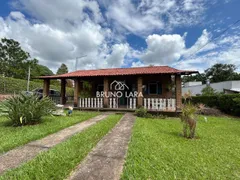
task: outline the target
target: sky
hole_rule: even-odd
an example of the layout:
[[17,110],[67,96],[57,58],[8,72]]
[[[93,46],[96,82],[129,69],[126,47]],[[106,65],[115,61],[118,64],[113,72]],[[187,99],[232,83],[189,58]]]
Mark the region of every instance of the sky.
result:
[[66,64],[70,71],[74,71],[75,67],[76,57],[78,60],[78,69],[92,69],[122,67],[135,67],[153,65],[167,65],[178,69],[197,70],[201,72],[213,65],[217,63],[222,63],[235,64],[240,72],[240,22],[234,25],[232,24],[240,20],[240,0],[130,0],[40,0],[1,0],[0,5],[0,38],[4,37],[13,39],[19,42],[24,50],[30,53],[31,57],[38,59],[40,64],[48,66],[54,73],[62,63]]

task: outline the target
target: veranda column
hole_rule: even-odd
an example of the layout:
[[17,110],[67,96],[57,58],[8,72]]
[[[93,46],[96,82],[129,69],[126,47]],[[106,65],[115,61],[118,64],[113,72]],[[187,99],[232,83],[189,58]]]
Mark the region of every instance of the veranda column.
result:
[[78,79],[74,79],[74,107],[78,107],[79,105],[79,93],[80,87],[79,89],[80,84],[80,80]]
[[[143,85],[142,81],[142,77],[138,77],[137,80],[137,85],[138,95],[140,94],[144,94],[142,92],[142,83]],[[137,101],[137,106],[140,107],[143,105],[143,98],[140,96],[138,96]]]
[[43,96],[48,96],[49,95],[50,85],[50,79],[44,79],[43,92]]
[[66,95],[66,79],[61,79],[61,104],[65,104],[66,102],[66,97],[65,99]]
[[[107,77],[104,77],[104,93],[107,94],[109,90],[109,81]],[[109,105],[108,100],[108,98],[104,96],[104,107],[106,107],[106,109]]]
[[175,76],[176,80],[176,109],[177,111],[181,110],[182,104],[182,87],[181,78],[181,74],[180,76],[179,74]]

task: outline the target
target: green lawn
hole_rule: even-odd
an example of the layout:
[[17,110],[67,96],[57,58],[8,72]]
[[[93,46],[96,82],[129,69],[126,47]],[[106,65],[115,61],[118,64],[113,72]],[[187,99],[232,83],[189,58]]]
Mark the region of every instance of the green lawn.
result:
[[0,117],[0,154],[5,152],[16,147],[27,143],[33,140],[39,139],[53,133],[72,125],[73,125],[82,121],[86,120],[99,114],[100,113],[94,112],[86,112],[74,111],[73,115],[70,117],[55,117],[51,116],[45,117],[43,118],[43,122],[40,124],[32,126],[16,127],[12,127],[10,124],[9,120],[5,117]]
[[68,140],[54,147],[48,151],[42,153],[32,160],[24,164],[18,168],[8,172],[1,176],[0,179],[7,179],[9,180],[14,179],[18,180],[21,179],[25,180],[36,179],[43,180],[54,179],[58,180],[60,179],[64,179],[69,176],[71,172],[91,150],[102,138],[106,134],[113,128],[123,115],[109,115],[105,120],[101,121],[95,125],[88,128],[81,133],[77,134]]
[[174,119],[158,120],[137,118],[134,129],[131,141],[129,145],[128,153],[122,176],[122,179],[205,179],[240,179],[240,119],[236,119],[213,117],[208,117],[208,122],[203,121],[205,120],[201,116],[197,126],[197,133],[198,139],[192,140],[181,137],[182,126],[179,119]]

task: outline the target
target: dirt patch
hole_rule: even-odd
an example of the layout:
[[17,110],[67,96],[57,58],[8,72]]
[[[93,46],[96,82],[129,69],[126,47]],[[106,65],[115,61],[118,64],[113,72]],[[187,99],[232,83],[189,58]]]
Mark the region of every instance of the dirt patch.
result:
[[13,95],[6,95],[0,94],[0,101],[2,101],[11,97]]

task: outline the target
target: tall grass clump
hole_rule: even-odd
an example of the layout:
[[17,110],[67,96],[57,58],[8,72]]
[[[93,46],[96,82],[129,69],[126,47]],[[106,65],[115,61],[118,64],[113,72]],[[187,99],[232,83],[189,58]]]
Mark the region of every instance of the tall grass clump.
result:
[[51,114],[55,109],[55,105],[48,97],[44,97],[40,100],[38,96],[34,95],[31,95],[21,94],[20,95],[14,96],[7,100],[3,103],[7,111],[7,116],[12,122],[14,126],[31,125],[36,124],[40,122],[43,116]]
[[183,136],[187,138],[191,138],[191,139],[195,137],[195,133],[197,122],[197,118],[196,113],[198,109],[197,107],[193,105],[189,99],[191,99],[191,93],[189,92],[185,94],[184,95],[184,102],[181,115],[180,117],[183,124]]

